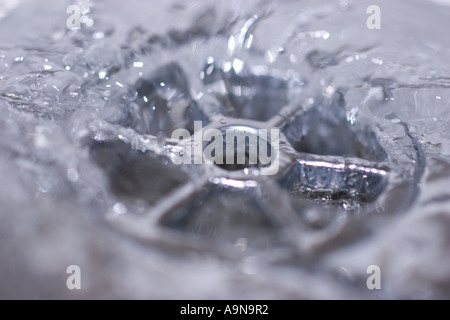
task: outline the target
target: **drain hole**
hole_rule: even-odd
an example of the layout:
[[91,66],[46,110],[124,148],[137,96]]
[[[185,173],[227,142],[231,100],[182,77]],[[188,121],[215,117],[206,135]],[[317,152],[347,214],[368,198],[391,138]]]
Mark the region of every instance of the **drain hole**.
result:
[[206,145],[204,149],[204,154],[206,158],[220,168],[230,171],[234,171],[243,170],[249,168],[258,168],[270,166],[275,155],[275,151],[270,142],[270,136],[268,137],[267,132],[260,133],[258,129],[247,127],[231,126],[222,130],[221,136],[214,137]]
[[230,171],[234,171],[243,170],[247,168],[257,168],[259,167],[259,163],[253,164],[250,162],[250,156],[248,152],[245,152],[244,159],[245,160],[243,164],[238,164],[237,161],[238,157],[239,157],[237,148],[235,146],[234,155],[234,161],[230,164],[225,163],[227,162],[226,155],[223,156],[223,163],[221,164],[215,164],[219,167],[226,170]]
[[387,157],[386,152],[381,146],[375,134],[369,127],[359,123],[351,124],[348,119],[342,94],[336,94],[332,102],[317,105],[303,114],[298,116],[282,129],[286,137],[295,150],[304,153],[301,157],[285,176],[281,184],[292,191],[307,195],[311,198],[334,202],[344,202],[348,204],[354,201],[358,203],[366,203],[374,201],[384,190],[388,181],[388,168],[379,168],[378,164],[383,162]]
[[[365,167],[353,164],[346,164],[338,168],[333,166],[332,162],[317,161],[314,157],[310,156],[310,159],[297,161],[295,165],[290,169],[281,182],[282,186],[295,193],[307,195],[311,198],[326,200],[327,202],[354,201],[364,203],[372,202],[383,192],[386,187],[388,180],[388,176],[387,171],[369,166]],[[339,163],[344,163],[344,160]]]
[[294,121],[283,128],[283,132],[294,149],[300,152],[318,155],[345,156],[352,156],[372,161],[382,161],[386,159],[386,153],[379,143],[374,133],[370,129],[359,126],[351,126],[346,118],[345,112],[339,108],[335,108],[332,112],[315,108],[294,119]]
[[267,121],[277,114],[280,109],[288,103],[288,94],[289,86],[288,81],[281,78],[274,77],[269,74],[262,74],[256,75],[251,73],[246,67],[236,68],[240,61],[236,60],[234,64],[225,63],[221,65],[212,59],[205,66],[202,72],[202,76],[203,82],[209,91],[213,92],[221,101],[225,107],[222,113],[230,117],[249,119],[261,121]]
[[[226,187],[213,185],[208,187],[202,192],[179,208],[165,215],[159,222],[162,227],[183,233],[203,238],[206,242],[215,243],[220,249],[230,244],[237,250],[241,252],[249,248],[266,250],[283,241],[280,233],[282,229],[281,225],[272,219],[269,207],[260,198],[260,188],[240,188]],[[240,247],[241,242],[245,242],[245,248]]]
[[160,198],[181,185],[188,180],[187,175],[175,167],[171,167],[164,158],[155,155],[148,152],[143,152],[134,150],[128,145],[121,141],[110,141],[106,142],[92,142],[90,149],[91,156],[98,166],[104,170],[107,175],[111,191],[117,196],[129,201],[142,200],[149,204],[153,204]]
[[192,97],[189,89],[189,85],[187,77],[181,66],[175,63],[171,63],[160,68],[149,75],[140,79],[136,84],[137,97],[136,101],[139,106],[140,111],[140,115],[136,115],[128,122],[135,123],[133,127],[148,134],[157,135],[170,136],[174,129],[179,128],[184,128],[193,133],[194,130],[193,125],[195,120],[200,120],[207,123],[206,118],[196,102]]

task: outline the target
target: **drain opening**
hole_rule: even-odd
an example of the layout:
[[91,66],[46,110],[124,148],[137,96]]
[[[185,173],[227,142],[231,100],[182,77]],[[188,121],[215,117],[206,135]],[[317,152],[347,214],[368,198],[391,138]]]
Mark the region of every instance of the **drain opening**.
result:
[[109,186],[113,194],[125,201],[131,203],[138,201],[143,201],[150,205],[155,204],[159,198],[181,186],[188,181],[188,176],[178,168],[169,164],[168,160],[149,151],[143,152],[133,149],[127,144],[119,140],[103,142],[92,141],[90,145],[90,154],[93,160],[104,172],[108,180]]
[[269,167],[272,163],[276,153],[274,146],[271,142],[271,136],[268,130],[262,130],[250,127],[238,126],[229,126],[222,129],[220,136],[216,136],[206,143],[204,150],[204,155],[208,161],[212,162],[217,166],[225,170],[231,171],[235,171],[253,168]]
[[[242,252],[248,250],[261,250],[266,251],[283,244],[285,240],[282,233],[283,227],[278,221],[273,218],[271,207],[260,198],[261,186],[240,188],[221,185],[209,185],[209,186],[181,205],[176,209],[163,216],[158,223],[161,227],[217,245],[218,248]],[[243,249],[242,242],[246,242]]]
[[328,110],[322,110],[319,108],[314,108],[298,116],[290,123],[285,126],[282,130],[288,141],[293,147],[297,151],[310,154],[325,156],[349,156],[356,157],[371,161],[380,162],[386,159],[387,155],[384,149],[380,144],[375,134],[370,128],[360,125],[351,125],[347,120],[344,110],[336,108],[332,112]]

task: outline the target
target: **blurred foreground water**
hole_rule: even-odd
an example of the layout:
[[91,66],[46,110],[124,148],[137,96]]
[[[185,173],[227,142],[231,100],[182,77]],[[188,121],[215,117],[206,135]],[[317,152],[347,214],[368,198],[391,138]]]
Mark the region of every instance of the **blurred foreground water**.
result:
[[[450,298],[450,112],[450,39],[448,35],[450,9],[444,1],[381,1],[381,30],[369,30],[366,26],[368,1],[74,1],[4,1],[0,6],[0,298],[89,298],[294,299],[365,298],[386,299],[409,298],[425,299]],[[230,179],[214,175],[200,165],[177,166],[171,162],[174,151],[167,142],[173,129],[185,128],[192,132],[194,121],[225,123],[233,118],[270,123],[283,106],[300,105],[299,111],[287,116],[280,129],[295,157],[307,156],[277,177],[259,175],[257,170],[245,171],[249,179]],[[79,265],[82,273],[82,290],[67,290],[67,266]],[[66,8],[73,3],[81,8],[81,30],[68,30]],[[368,266],[381,267],[381,290],[369,290],[366,285]],[[325,169],[316,164],[323,160],[347,164],[346,170]],[[362,176],[352,170],[353,163],[375,167]]]

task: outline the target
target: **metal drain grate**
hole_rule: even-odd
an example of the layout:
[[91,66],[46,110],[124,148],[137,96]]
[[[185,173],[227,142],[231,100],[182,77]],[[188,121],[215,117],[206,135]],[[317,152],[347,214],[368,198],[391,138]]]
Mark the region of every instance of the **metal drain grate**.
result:
[[[91,154],[108,173],[112,189],[117,196],[128,201],[145,201],[150,207],[144,214],[115,216],[112,220],[115,226],[138,239],[168,244],[173,248],[184,248],[234,256],[236,247],[244,246],[258,251],[285,248],[299,249],[302,230],[311,229],[314,223],[305,223],[294,206],[290,209],[280,206],[281,202],[287,203],[293,199],[302,199],[307,206],[334,206],[336,210],[350,210],[374,201],[386,188],[390,171],[383,160],[387,157],[373,133],[364,130],[365,141],[360,141],[344,119],[324,120],[322,125],[315,111],[305,111],[299,103],[290,103],[280,108],[272,103],[285,95],[287,85],[280,79],[250,75],[243,77],[211,65],[204,68],[211,77],[202,77],[213,93],[217,82],[226,82],[218,87],[226,87],[226,94],[215,92],[221,103],[212,107],[199,104],[191,97],[186,76],[179,65],[170,64],[137,83],[138,101],[141,110],[140,117],[133,119],[136,130],[144,130],[147,138],[159,142],[160,150],[137,151],[124,142],[96,143],[91,144]],[[218,130],[226,137],[226,132],[240,133],[261,140],[258,130],[278,130],[277,145],[266,144],[270,153],[276,153],[277,160],[263,166],[249,148],[247,139],[241,155],[237,152],[238,140],[233,141],[233,164],[214,164],[210,163],[175,165],[171,162],[185,151],[180,141],[171,138],[170,131],[182,127],[194,135],[183,142],[185,147],[194,147],[195,137],[210,129]],[[237,99],[233,93],[235,83],[248,88],[247,97]],[[194,121],[202,121],[205,127],[195,128]],[[337,135],[345,136],[345,141],[335,140]],[[239,164],[235,162],[240,155],[245,160]],[[200,146],[201,151],[209,145],[207,141]],[[310,146],[324,146],[319,152]],[[249,158],[257,159],[256,163],[250,165]],[[252,91],[264,93],[262,98]]]

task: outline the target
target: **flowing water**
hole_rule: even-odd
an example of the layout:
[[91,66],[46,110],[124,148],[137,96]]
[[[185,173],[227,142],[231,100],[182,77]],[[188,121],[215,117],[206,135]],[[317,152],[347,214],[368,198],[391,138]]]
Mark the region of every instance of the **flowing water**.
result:
[[[135,1],[1,1],[0,7],[0,298],[90,298],[291,299],[364,298],[387,299],[408,298],[429,299],[450,298],[450,122],[450,41],[446,34],[450,12],[448,1],[378,1],[381,11],[381,30],[366,28],[368,1]],[[252,157],[248,143],[244,153],[247,163],[237,165],[175,164],[185,151],[170,138],[173,130],[182,128],[195,135],[195,121],[224,133],[228,129],[253,133],[258,129],[279,129],[279,163],[275,174],[264,174],[274,166],[246,165]],[[71,265],[81,266],[82,290],[66,289],[67,269]],[[381,289],[369,290],[366,285],[368,266],[380,266]],[[81,11],[81,29],[67,29],[68,7],[74,3]]]

